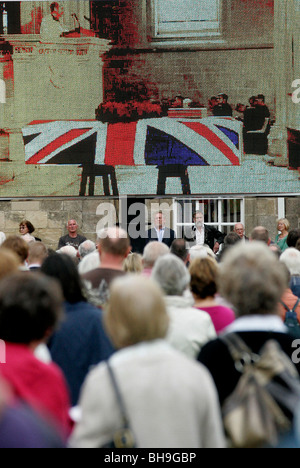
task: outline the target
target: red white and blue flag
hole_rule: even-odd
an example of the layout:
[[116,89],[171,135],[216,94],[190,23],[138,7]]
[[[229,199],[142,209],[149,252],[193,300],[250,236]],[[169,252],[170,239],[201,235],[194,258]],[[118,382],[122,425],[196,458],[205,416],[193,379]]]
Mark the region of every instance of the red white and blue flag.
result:
[[243,152],[242,133],[242,123],[232,118],[207,117],[200,119],[178,119],[166,117],[159,118],[143,119],[135,122],[125,123],[103,123],[97,120],[87,121],[34,121],[22,129],[25,151],[25,160],[26,164],[76,165],[99,164],[114,166],[132,166],[149,165],[164,166],[170,164],[179,164],[187,166],[205,166],[240,165]]

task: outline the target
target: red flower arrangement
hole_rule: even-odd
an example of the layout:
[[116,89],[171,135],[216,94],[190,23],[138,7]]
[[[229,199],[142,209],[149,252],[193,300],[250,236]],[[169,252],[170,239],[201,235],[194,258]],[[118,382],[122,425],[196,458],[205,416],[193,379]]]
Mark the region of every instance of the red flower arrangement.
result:
[[146,101],[138,102],[140,101],[126,102],[107,101],[100,104],[96,110],[96,119],[105,122],[120,122],[133,121],[144,118],[149,118],[158,117],[162,116],[163,111],[161,105],[150,101]]

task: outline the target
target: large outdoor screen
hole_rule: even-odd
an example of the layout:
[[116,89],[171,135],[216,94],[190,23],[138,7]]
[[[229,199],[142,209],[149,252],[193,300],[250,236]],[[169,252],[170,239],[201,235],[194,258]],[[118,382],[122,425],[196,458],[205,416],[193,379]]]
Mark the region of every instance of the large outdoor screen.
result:
[[[110,6],[123,3],[111,1],[66,0],[58,2],[60,7],[58,18],[54,19],[50,1],[2,2],[0,57],[0,197],[5,198],[21,197],[158,196],[187,196],[259,194],[299,194],[300,140],[299,108],[300,74],[297,80],[299,61],[299,32],[294,37],[294,45],[285,50],[286,55],[292,54],[295,65],[288,82],[279,83],[276,61],[278,35],[273,2],[234,0],[229,23],[226,2],[214,2],[219,14],[217,28],[207,39],[205,31],[189,34],[186,39],[168,36],[161,39],[155,32],[155,6],[163,7],[161,2],[148,1],[150,10],[144,11],[144,1],[131,2],[115,17],[111,17]],[[227,93],[231,113],[216,112],[210,97],[216,96],[220,106],[220,92]],[[246,123],[246,117],[257,105],[264,105],[265,118],[255,125]],[[244,34],[236,28],[247,19],[239,16],[242,12],[249,17],[262,13],[256,27],[251,24]],[[259,94],[263,95],[265,102],[260,102]],[[251,95],[258,100],[250,102]]]

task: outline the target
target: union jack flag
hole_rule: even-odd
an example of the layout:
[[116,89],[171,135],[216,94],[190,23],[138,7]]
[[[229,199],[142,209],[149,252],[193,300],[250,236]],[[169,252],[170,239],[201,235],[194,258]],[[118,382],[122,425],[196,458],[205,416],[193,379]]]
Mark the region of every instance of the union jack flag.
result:
[[242,123],[232,118],[224,118],[210,117],[199,119],[178,119],[166,117],[159,118],[143,119],[136,122],[124,123],[103,123],[97,120],[85,121],[34,121],[22,129],[25,151],[25,164],[78,165],[83,165],[133,166],[148,165],[165,166],[179,164],[184,166],[231,165],[240,165],[243,152],[242,133]]

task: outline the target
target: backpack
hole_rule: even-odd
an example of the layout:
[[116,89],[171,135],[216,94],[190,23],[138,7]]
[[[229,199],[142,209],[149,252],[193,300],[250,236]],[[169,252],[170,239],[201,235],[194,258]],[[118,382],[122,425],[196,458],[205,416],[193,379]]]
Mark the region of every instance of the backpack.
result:
[[222,406],[222,413],[224,428],[230,448],[248,448],[273,447],[277,445],[281,437],[291,430],[294,414],[300,400],[300,379],[295,365],[283,351],[277,341],[271,339],[266,342],[258,354],[255,354],[237,334],[231,333],[219,337],[227,346],[234,361],[236,369],[241,372],[241,376],[235,389],[227,398]]
[[298,298],[293,308],[291,309],[282,301],[280,301],[286,310],[286,313],[284,322],[287,327],[288,327],[290,335],[291,334],[295,338],[300,338],[300,324],[297,317],[296,310],[297,307],[300,301],[300,298]]

